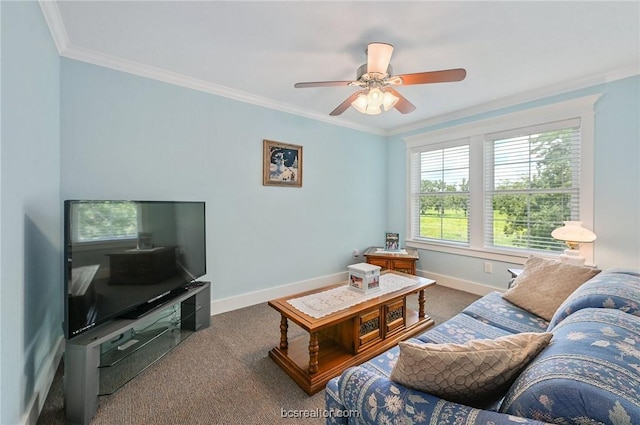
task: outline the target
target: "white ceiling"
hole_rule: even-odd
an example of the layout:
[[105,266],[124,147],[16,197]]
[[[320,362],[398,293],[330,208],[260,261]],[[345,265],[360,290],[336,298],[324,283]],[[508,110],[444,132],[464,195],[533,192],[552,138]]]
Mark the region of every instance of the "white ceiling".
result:
[[[640,74],[640,2],[595,2],[587,1],[553,2],[423,1],[347,2],[313,1],[248,2],[242,1],[42,1],[41,5],[59,51],[64,56],[150,77],[265,106],[380,134],[387,134],[493,107],[498,107],[596,83]],[[329,117],[328,113],[358,88],[342,87],[294,89],[294,83],[303,81],[352,80],[356,78],[356,69],[366,61],[365,47],[372,40],[390,43],[396,46],[391,60],[395,75],[461,67],[467,69],[467,78],[463,82],[405,86],[397,89],[418,108],[405,116],[395,110],[376,116],[366,116],[350,108],[339,117]]]

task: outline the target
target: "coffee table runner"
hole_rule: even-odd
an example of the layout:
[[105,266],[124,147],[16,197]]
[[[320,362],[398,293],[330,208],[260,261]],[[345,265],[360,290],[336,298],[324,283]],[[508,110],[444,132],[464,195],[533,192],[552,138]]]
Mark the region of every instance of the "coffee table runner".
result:
[[385,274],[380,276],[380,289],[372,293],[365,294],[351,288],[346,284],[343,286],[297,298],[286,301],[292,306],[303,313],[315,318],[320,318],[330,314],[388,293],[416,284],[416,280],[402,276],[391,274]]

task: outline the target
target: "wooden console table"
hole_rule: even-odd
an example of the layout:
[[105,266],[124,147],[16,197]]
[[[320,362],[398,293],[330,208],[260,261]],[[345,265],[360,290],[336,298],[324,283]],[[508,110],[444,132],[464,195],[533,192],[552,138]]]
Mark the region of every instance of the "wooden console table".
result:
[[394,270],[414,275],[416,274],[416,263],[419,258],[417,249],[411,248],[404,248],[407,254],[395,253],[377,252],[378,247],[371,247],[366,250],[364,254],[367,263],[377,265],[383,268],[383,269]]
[[[347,282],[321,289],[298,294],[270,301],[268,304],[281,314],[279,346],[270,350],[269,355],[307,394],[311,395],[323,389],[328,381],[348,368],[362,363],[387,350],[402,340],[423,332],[435,323],[424,311],[425,296],[423,291],[429,286],[435,284],[433,280],[391,271],[385,271],[416,280],[414,285],[391,292],[320,318],[314,318],[296,309],[286,301],[347,284]],[[290,341],[288,337],[288,320],[292,321],[308,332],[309,336],[302,336]],[[407,307],[406,297],[418,293],[418,312]]]

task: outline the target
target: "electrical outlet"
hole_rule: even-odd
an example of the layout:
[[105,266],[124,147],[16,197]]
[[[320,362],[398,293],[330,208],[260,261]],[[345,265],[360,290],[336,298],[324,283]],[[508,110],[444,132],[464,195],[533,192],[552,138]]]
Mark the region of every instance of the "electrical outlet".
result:
[[353,252],[353,259],[357,259],[361,255],[361,251],[357,249],[354,249]]
[[484,272],[487,273],[492,273],[492,263],[490,262],[484,262]]

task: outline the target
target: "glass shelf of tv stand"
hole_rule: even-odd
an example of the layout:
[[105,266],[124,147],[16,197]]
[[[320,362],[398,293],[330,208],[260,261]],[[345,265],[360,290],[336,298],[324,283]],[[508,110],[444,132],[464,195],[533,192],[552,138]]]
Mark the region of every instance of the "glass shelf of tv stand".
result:
[[201,306],[197,306],[189,315],[182,316],[180,302],[170,307],[155,313],[135,326],[130,332],[126,339],[105,343],[101,345],[100,363],[99,396],[110,395],[141,373],[196,331],[181,328],[182,321],[192,319]]

